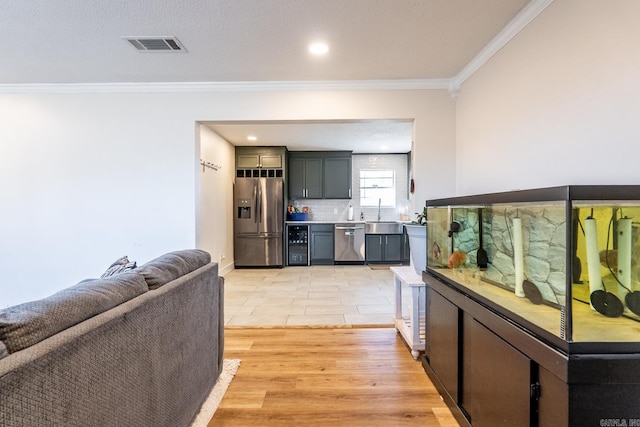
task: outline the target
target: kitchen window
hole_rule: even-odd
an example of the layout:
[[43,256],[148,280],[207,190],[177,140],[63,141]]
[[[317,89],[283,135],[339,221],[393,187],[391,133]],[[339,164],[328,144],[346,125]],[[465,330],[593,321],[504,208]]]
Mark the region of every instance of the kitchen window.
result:
[[383,207],[389,207],[394,208],[396,204],[395,170],[360,170],[360,207],[378,207],[379,203]]

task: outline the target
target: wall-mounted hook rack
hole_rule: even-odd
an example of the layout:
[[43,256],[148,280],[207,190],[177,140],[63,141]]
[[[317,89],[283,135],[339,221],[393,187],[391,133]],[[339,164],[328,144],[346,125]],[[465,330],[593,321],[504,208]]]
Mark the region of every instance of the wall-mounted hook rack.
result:
[[203,173],[205,170],[205,168],[209,168],[215,170],[213,171],[217,171],[222,168],[222,166],[209,162],[205,162],[205,161],[201,159],[200,162],[200,163],[203,168]]

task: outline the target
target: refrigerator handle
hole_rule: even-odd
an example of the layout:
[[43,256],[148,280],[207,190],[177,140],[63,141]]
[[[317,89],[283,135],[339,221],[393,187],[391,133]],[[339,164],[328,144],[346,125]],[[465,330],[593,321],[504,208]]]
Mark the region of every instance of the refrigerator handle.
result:
[[257,223],[258,221],[259,200],[258,198],[257,187],[255,183],[254,184],[253,189],[254,209],[255,209],[254,216],[254,222]]
[[263,215],[262,194],[262,187],[258,181],[257,186],[257,221],[258,223],[262,223],[263,219]]

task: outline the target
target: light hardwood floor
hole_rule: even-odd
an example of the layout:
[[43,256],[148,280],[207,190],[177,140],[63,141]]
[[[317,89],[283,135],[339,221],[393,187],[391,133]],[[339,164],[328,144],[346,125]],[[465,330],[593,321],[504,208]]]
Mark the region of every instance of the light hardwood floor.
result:
[[226,329],[225,334],[225,358],[241,358],[240,367],[209,426],[363,426],[459,426],[423,370],[420,362],[415,361],[395,330],[391,328],[343,328],[262,328]]

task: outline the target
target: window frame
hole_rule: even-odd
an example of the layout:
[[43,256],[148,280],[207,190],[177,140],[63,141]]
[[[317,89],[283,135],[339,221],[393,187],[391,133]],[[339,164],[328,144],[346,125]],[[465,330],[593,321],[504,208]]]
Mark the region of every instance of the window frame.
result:
[[[396,208],[397,188],[396,171],[393,169],[360,169],[359,174],[360,207],[378,207],[378,200],[381,200],[381,207],[388,208]],[[390,184],[385,186],[373,185],[373,181],[379,183],[387,180],[390,180]],[[371,192],[383,194],[377,194],[367,197]]]

